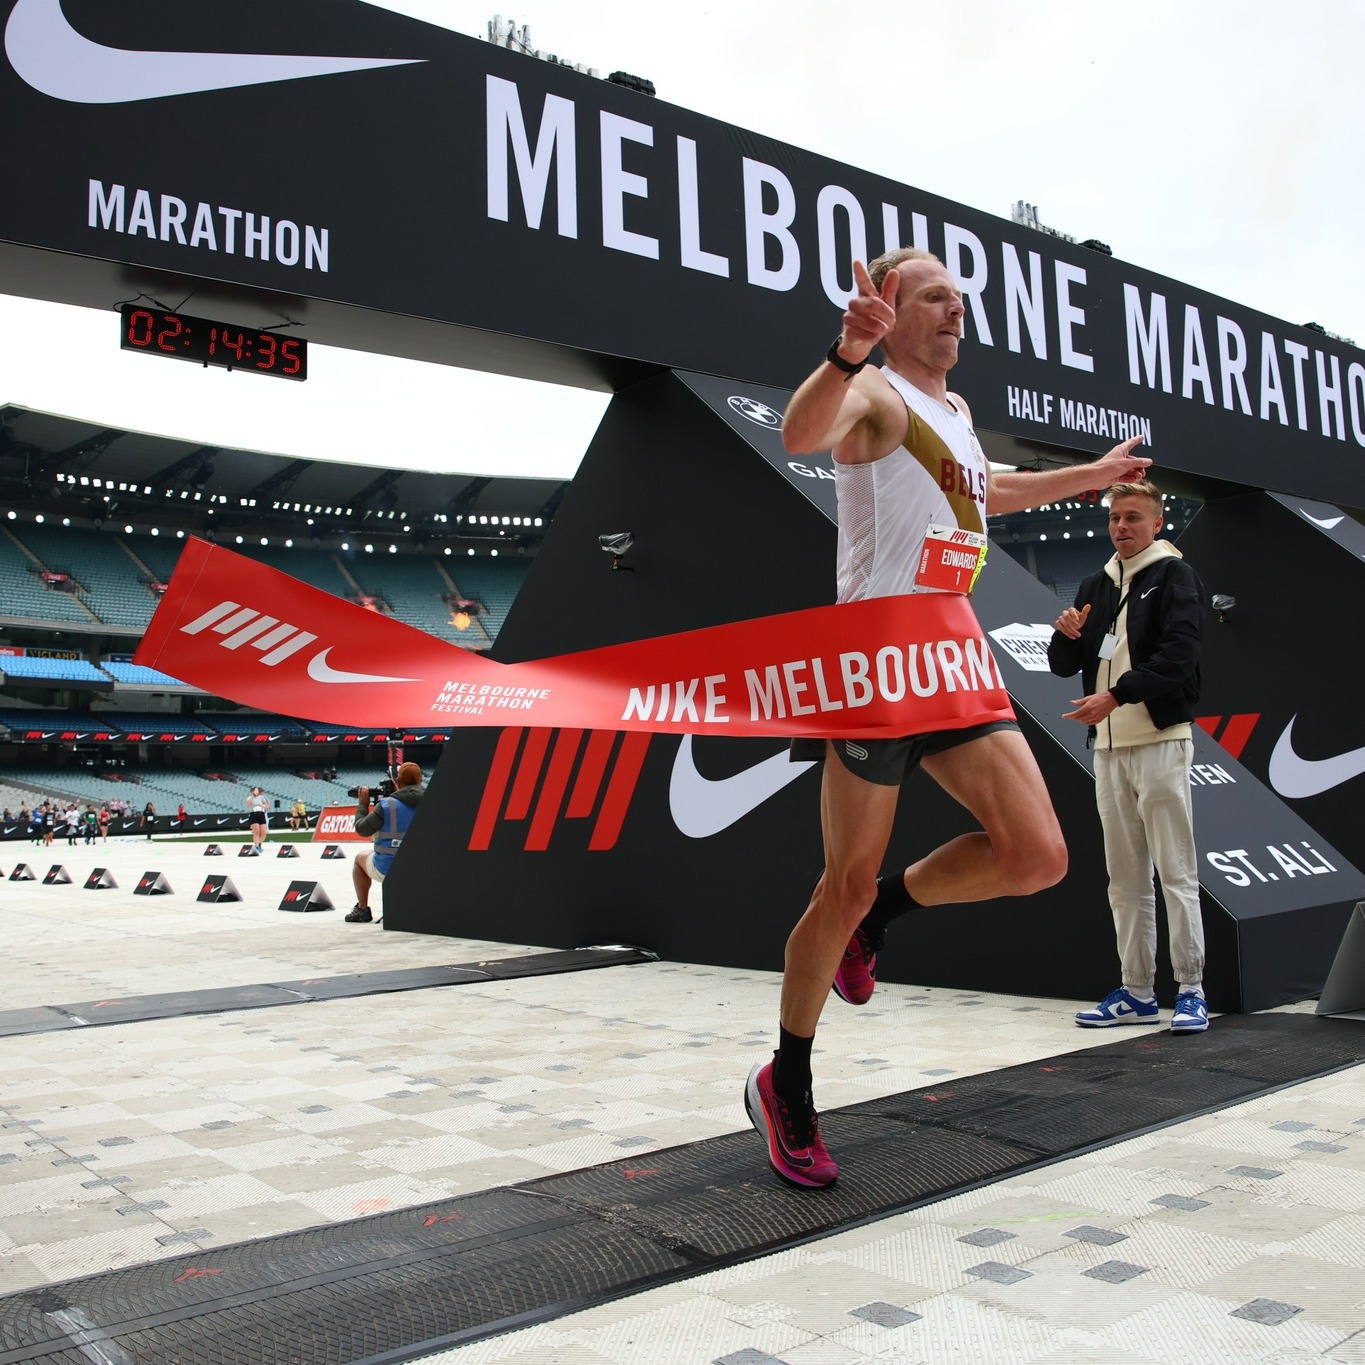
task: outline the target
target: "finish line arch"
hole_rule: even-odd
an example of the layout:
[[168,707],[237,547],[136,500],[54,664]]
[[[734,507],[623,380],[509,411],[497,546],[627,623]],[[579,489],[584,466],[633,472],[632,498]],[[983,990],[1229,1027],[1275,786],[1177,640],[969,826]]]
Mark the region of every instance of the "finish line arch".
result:
[[[1158,463],[1200,490],[1257,489],[1365,507],[1365,358],[1357,349],[1070,243],[606,83],[349,0],[244,1],[225,11],[152,0],[135,8],[84,0],[7,0],[0,88],[11,174],[0,212],[0,291],[104,309],[136,296],[195,299],[196,312],[292,325],[317,342],[610,391],[618,395],[508,626],[500,655],[547,653],[569,627],[624,639],[827,600],[833,531],[820,482],[797,474],[728,401],[753,398],[777,410],[822,353],[851,280],[850,261],[908,241],[938,252],[962,283],[969,310],[962,376],[988,453],[1005,462],[1088,456],[1141,429]],[[1334,873],[1247,888],[1206,884],[1212,914],[1252,966],[1221,988],[1228,1002],[1265,1003],[1301,992],[1336,915],[1364,889],[1346,857],[1320,840]],[[1040,693],[1030,731],[1069,829],[1088,830],[1094,814],[1083,769]],[[1200,822],[1270,844],[1315,835],[1249,776]],[[438,870],[428,817],[393,888],[402,927],[474,933],[417,912]],[[643,561],[636,574],[607,581],[616,598],[583,622],[572,603],[605,598],[595,538],[612,514],[632,517]],[[1051,618],[997,556],[979,603],[989,631]],[[985,928],[1013,961],[1011,920],[998,908],[943,920],[932,949],[944,963]],[[1091,859],[1056,901],[1029,903],[1098,943],[1087,905],[1100,876]],[[794,856],[770,923],[756,922],[754,943],[776,944],[812,873]],[[1297,958],[1265,925],[1321,920]],[[739,877],[731,903],[712,902],[719,923],[732,922],[762,889]],[[793,814],[756,841],[810,842]],[[270,138],[242,123],[243,91],[269,119]],[[744,562],[757,554],[771,567],[741,588]],[[504,855],[520,871],[544,873],[521,847]],[[540,773],[527,769],[527,807],[545,792]],[[1086,957],[1061,993],[1090,986]],[[623,299],[651,299],[623,328]],[[600,880],[591,862],[571,874],[584,888]],[[583,760],[565,749],[566,783]],[[645,839],[644,868],[665,856]],[[729,514],[717,533],[715,498]],[[1038,679],[1017,679],[1021,700]]]

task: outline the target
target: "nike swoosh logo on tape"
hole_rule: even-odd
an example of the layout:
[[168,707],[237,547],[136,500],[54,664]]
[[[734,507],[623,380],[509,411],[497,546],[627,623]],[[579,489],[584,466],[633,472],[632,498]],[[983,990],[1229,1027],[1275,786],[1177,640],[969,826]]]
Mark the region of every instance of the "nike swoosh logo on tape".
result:
[[1302,516],[1313,524],[1325,530],[1334,528],[1344,519],[1344,515],[1326,518],[1317,518],[1302,508],[1297,509]]
[[330,646],[312,658],[308,665],[307,671],[310,678],[317,682],[330,684],[341,683],[402,683],[419,681],[419,679],[404,677],[398,677],[346,671],[332,668],[326,661],[330,650]]
[[5,51],[14,70],[29,86],[53,98],[83,104],[125,103],[415,63],[426,59],[388,59],[245,53],[150,51],[110,47],[88,40],[72,28],[62,11],[60,0],[18,0],[5,27]]
[[1276,743],[1269,760],[1268,775],[1270,784],[1278,794],[1289,799],[1304,799],[1318,795],[1365,773],[1365,746],[1322,760],[1304,760],[1293,749],[1291,735],[1296,715],[1290,721]]
[[693,736],[684,735],[676,753],[669,788],[670,813],[678,830],[687,837],[699,839],[713,836],[731,826],[816,764],[812,762],[792,762],[784,750],[730,777],[714,780],[705,778],[697,770],[693,756]]

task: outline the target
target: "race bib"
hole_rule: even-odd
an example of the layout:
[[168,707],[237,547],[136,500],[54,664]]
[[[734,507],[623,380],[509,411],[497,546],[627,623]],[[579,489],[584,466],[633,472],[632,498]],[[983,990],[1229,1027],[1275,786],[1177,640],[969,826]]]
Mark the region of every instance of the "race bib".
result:
[[918,571],[915,578],[915,587],[965,594],[971,593],[984,562],[987,542],[986,534],[930,522],[926,530]]

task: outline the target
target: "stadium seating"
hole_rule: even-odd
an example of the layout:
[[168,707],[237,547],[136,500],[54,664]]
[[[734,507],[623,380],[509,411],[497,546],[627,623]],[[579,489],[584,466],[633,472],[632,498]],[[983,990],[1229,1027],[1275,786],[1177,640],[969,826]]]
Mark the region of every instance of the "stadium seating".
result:
[[490,639],[495,639],[530,568],[530,560],[512,558],[486,559],[479,557],[468,557],[450,562],[448,571],[460,595],[481,601],[485,609],[480,618]]
[[[360,554],[347,561],[347,566],[364,593],[382,598],[395,618],[435,636],[462,644],[467,642],[467,635],[455,627],[451,619],[451,608],[446,599],[453,591],[436,562],[426,558]],[[476,632],[478,643],[486,643],[483,636]]]
[[90,682],[108,685],[111,680],[104,672],[84,659],[52,658],[28,655],[21,656],[3,655],[0,659],[0,672],[9,680],[69,681],[73,683]]
[[119,727],[112,722],[108,711],[93,711],[36,707],[0,706],[0,727],[19,732],[31,730],[52,731],[102,729],[117,731]]
[[144,580],[145,575],[116,536],[45,524],[19,523],[12,529],[17,538],[50,570],[70,573],[79,583],[79,596],[99,620],[112,625],[146,628],[157,600]]
[[1033,547],[1039,580],[1065,602],[1071,602],[1081,581],[1100,567],[1113,552],[1108,540],[1088,539],[1037,542]]
[[39,568],[6,526],[0,526],[0,616],[11,619],[23,619],[60,626],[70,622],[91,623],[92,616],[71,593],[48,587],[38,576]]
[[308,732],[304,725],[295,719],[266,713],[242,711],[238,712],[201,712],[196,714],[196,722],[220,733],[243,733],[256,729],[289,738],[305,737]]
[[356,589],[340,567],[338,560],[330,551],[300,547],[233,545],[227,547],[320,589],[342,597],[351,597]]
[[138,534],[133,534],[120,537],[131,556],[135,557],[155,578],[163,583],[169,581],[184,545],[184,539]]
[[[183,547],[183,539],[143,534],[123,534],[17,521],[0,527],[0,616],[58,625],[67,622],[145,630],[158,602],[150,581],[168,582]],[[365,593],[382,599],[393,616],[427,632],[469,647],[484,648],[494,639],[529,568],[529,561],[518,558],[439,560],[423,556],[355,553],[342,554],[315,548],[233,544],[228,548],[350,601]],[[482,630],[459,631],[452,623],[448,597],[453,594],[480,600],[487,610],[478,617]],[[72,574],[78,587],[72,592],[48,588],[39,577],[41,569]]]
[[112,660],[101,660],[100,667],[118,683],[140,686],[183,687],[187,685],[170,676],[150,667]]
[[[294,802],[302,797],[311,814],[328,805],[349,805],[348,790],[361,786],[375,787],[384,776],[383,765],[338,769],[335,780],[305,777],[288,768],[235,767],[221,779],[211,779],[202,773],[152,764],[118,771],[46,765],[35,767],[8,765],[0,774],[0,803],[16,810],[21,803],[33,803],[35,793],[52,794],[98,804],[118,796],[137,811],[150,799],[161,815],[172,814],[181,802],[192,814],[235,814],[244,812],[251,787],[260,786],[279,812],[286,815]],[[424,766],[424,777],[430,782],[434,766]]]

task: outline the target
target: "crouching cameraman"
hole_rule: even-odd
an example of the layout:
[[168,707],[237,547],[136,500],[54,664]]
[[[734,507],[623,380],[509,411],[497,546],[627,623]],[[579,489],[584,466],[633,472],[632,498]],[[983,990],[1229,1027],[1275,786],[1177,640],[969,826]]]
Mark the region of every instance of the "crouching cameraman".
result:
[[353,882],[357,898],[356,906],[344,917],[347,923],[369,923],[374,919],[369,905],[371,884],[382,883],[390,869],[403,837],[425,792],[421,768],[414,762],[405,762],[397,769],[391,791],[378,797],[372,805],[370,789],[366,787],[355,788],[357,807],[354,824],[357,834],[374,837],[373,848],[357,855],[353,864]]

